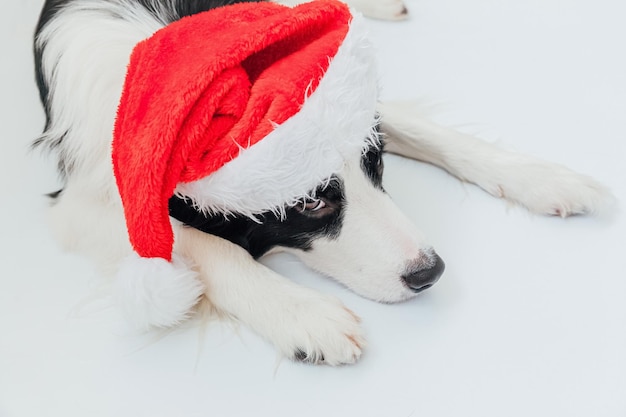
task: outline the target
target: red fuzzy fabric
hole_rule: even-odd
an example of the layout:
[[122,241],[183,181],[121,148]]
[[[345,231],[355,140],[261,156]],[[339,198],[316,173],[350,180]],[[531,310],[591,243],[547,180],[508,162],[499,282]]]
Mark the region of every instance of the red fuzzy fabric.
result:
[[115,127],[112,153],[115,176],[123,204],[131,243],[140,256],[171,259],[173,235],[168,214],[168,202],[178,183],[194,181],[209,175],[237,156],[240,150],[255,144],[273,130],[273,123],[280,124],[298,112],[306,97],[314,91],[346,35],[351,16],[347,6],[334,0],[321,0],[291,8],[271,3],[246,3],[228,6],[185,18],[164,28],[136,46],[131,57]]

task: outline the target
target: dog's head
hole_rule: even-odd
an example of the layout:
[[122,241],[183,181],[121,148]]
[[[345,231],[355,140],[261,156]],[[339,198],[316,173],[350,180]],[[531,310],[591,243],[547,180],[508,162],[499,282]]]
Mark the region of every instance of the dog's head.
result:
[[[115,125],[112,152],[114,172],[125,215],[130,242],[141,259],[163,259],[169,262],[172,258],[173,232],[168,217],[168,199],[174,194],[169,214],[189,225],[237,243],[257,257],[277,247],[295,252],[310,266],[337,279],[364,296],[383,301],[398,301],[431,285],[440,275],[444,265],[390,200],[381,187],[382,166],[380,137],[376,130],[378,90],[374,52],[363,21],[340,2],[310,2],[292,9],[270,4],[265,6],[275,19],[267,22],[257,7],[241,6],[255,31],[227,34],[235,40],[214,47],[208,56],[205,36],[199,36],[196,27],[216,27],[215,36],[222,36],[222,13],[234,13],[224,9],[175,22],[136,46],[131,55]],[[127,269],[134,275],[146,269],[147,261]],[[286,21],[276,31],[265,31],[265,25]],[[171,48],[180,42],[185,48]],[[185,63],[184,69],[175,63]]]
[[229,240],[245,248],[255,259],[273,250],[286,250],[295,254],[310,267],[336,279],[362,296],[379,301],[392,302],[404,300],[433,285],[440,277],[444,268],[444,262],[424,240],[421,234],[393,202],[382,186],[383,166],[383,144],[370,143],[365,151],[345,160],[343,168],[311,194],[316,197],[285,208],[284,217],[268,211],[255,219],[242,215],[205,214],[193,208],[192,203],[174,196],[170,201],[170,213],[172,217],[200,230]]

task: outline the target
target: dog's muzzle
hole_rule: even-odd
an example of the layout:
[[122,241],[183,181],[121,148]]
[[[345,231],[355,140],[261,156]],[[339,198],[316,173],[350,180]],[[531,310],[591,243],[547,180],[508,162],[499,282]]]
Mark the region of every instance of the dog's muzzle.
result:
[[402,278],[411,291],[417,293],[427,289],[434,285],[436,283],[443,273],[445,268],[445,262],[436,254],[434,254],[434,258],[435,262],[432,266],[414,271],[403,275]]

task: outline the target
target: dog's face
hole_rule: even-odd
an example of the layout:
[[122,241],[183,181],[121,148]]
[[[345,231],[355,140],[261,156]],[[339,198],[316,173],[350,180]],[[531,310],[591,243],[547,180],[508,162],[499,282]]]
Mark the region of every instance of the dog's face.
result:
[[295,254],[310,267],[336,279],[360,295],[377,301],[392,302],[404,300],[433,285],[443,273],[444,263],[429,245],[425,243],[420,233],[383,190],[382,183],[383,169],[382,148],[372,145],[363,153],[345,161],[344,168],[315,191],[316,198],[286,209],[286,216],[280,218],[270,213],[263,214],[258,222],[244,216],[232,216],[226,219],[221,215],[207,216],[193,209],[188,203],[174,196],[170,201],[170,214],[188,225],[229,240],[243,247],[254,257],[259,257],[275,249],[283,249]]
[[325,234],[311,241],[309,250],[293,250],[309,266],[338,280],[362,296],[379,301],[390,302],[403,300],[433,285],[443,272],[444,264],[431,247],[426,244],[419,231],[398,208],[382,188],[383,163],[382,149],[372,147],[363,155],[347,161],[337,181],[332,186],[337,188],[332,195],[342,195],[340,200],[330,198],[322,192],[319,199],[321,205],[313,206],[313,212],[302,211],[302,215],[340,215],[339,229],[333,234]]

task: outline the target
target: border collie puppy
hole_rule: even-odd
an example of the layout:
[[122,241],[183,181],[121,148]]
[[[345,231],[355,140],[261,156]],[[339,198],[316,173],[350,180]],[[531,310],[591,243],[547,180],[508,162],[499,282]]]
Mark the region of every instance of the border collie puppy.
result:
[[[296,200],[286,200],[264,211],[206,208],[180,189],[170,197],[168,207],[173,237],[173,259],[188,259],[194,278],[160,282],[157,290],[119,301],[127,317],[141,329],[172,326],[185,319],[201,297],[214,308],[242,322],[271,343],[287,358],[333,365],[355,362],[360,356],[365,342],[358,317],[337,299],[300,286],[257,262],[258,258],[276,249],[292,252],[313,269],[331,277],[362,296],[380,302],[400,302],[432,286],[442,274],[445,263],[384,191],[382,150],[437,165],[462,180],[476,184],[489,193],[526,207],[533,213],[562,216],[596,211],[610,195],[601,185],[562,166],[503,150],[464,134],[437,125],[420,117],[416,110],[403,103],[377,103],[370,116],[371,129],[331,173]],[[125,86],[127,70],[135,46],[182,19],[240,1],[221,0],[46,0],[35,33],[36,77],[47,118],[44,132],[34,145],[54,151],[64,188],[51,194],[50,225],[64,247],[91,257],[105,274],[115,275],[136,248],[130,243],[124,202],[117,189],[111,155],[117,111]],[[372,17],[400,18],[407,13],[400,2],[359,0],[353,5]],[[140,280],[161,281],[156,272],[154,277],[118,277],[115,283],[117,294],[144,284]],[[339,135],[351,136],[340,126],[330,126]],[[216,40],[208,39],[207,48]]]

